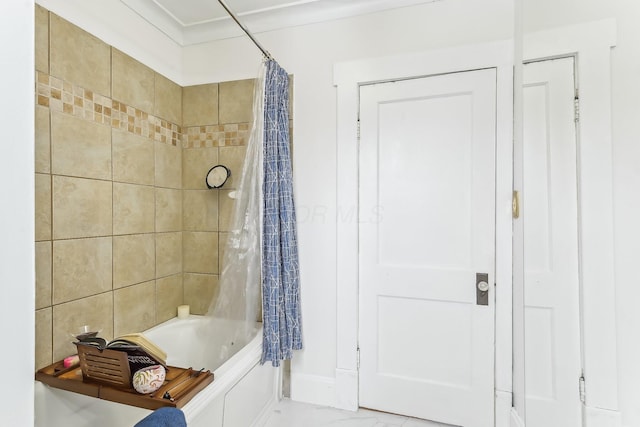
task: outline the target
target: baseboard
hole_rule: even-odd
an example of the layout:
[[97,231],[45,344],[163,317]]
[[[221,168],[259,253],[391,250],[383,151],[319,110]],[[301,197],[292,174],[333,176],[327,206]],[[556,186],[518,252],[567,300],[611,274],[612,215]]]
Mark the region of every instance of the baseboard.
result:
[[585,422],[585,427],[622,427],[622,422],[621,413],[618,411],[596,408],[587,406],[583,406]]
[[[584,427],[622,427],[621,413],[617,411],[603,409],[583,406],[584,416]],[[520,417],[515,408],[510,408],[508,422],[506,425],[502,416],[504,412],[504,408],[506,401],[505,399],[509,393],[503,392],[496,392],[496,427],[525,427],[525,423]]]
[[282,380],[284,368],[281,365],[277,370],[274,380],[274,390],[271,399],[263,407],[261,411],[254,421],[251,427],[261,427],[265,425],[270,417],[275,406],[283,399],[282,392]]
[[495,427],[510,427],[511,425],[510,419],[512,406],[512,393],[504,391],[496,390],[495,395]]
[[510,422],[510,426],[513,427],[525,427],[525,423],[524,422],[520,417],[515,408],[511,408]]
[[291,400],[325,406],[337,407],[336,396],[336,378],[303,374],[298,374],[291,372]]
[[354,411],[358,410],[358,371],[356,370],[336,369],[336,380],[335,384],[336,396],[336,408]]

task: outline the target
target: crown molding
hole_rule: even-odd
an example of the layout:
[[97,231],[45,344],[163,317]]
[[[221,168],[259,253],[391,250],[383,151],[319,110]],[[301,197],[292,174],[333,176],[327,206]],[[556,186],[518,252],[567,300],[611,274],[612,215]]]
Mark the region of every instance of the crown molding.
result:
[[[235,13],[252,33],[258,33],[302,25],[317,23],[419,4],[433,2],[439,0],[354,0],[337,2],[333,0],[304,0],[274,5]],[[211,13],[211,2],[216,0],[196,1],[190,3],[191,7],[202,8],[202,20],[191,22],[184,22],[173,12],[156,0],[119,0],[182,47],[205,42],[242,36],[242,31],[232,19],[220,8],[221,13]]]

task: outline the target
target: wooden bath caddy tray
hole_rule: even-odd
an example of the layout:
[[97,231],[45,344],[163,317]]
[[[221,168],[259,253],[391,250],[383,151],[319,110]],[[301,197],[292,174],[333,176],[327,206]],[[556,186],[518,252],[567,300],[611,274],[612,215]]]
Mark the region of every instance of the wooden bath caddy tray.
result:
[[[188,402],[200,391],[213,381],[214,375],[209,371],[196,371],[190,368],[186,369],[172,366],[167,367],[165,382],[162,387],[155,392],[147,395],[140,394],[131,388],[116,387],[96,382],[84,381],[80,366],[64,369],[62,360],[36,372],[35,379],[53,387],[97,398],[152,410],[167,406],[181,408]],[[164,398],[166,392],[171,398]]]

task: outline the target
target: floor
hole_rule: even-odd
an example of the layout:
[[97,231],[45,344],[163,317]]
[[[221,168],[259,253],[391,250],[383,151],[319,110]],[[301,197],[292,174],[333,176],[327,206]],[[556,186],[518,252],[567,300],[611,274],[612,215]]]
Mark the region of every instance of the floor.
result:
[[284,398],[273,410],[264,427],[323,427],[327,426],[338,427],[451,427],[443,424],[396,415],[361,409],[356,412],[342,410],[303,403],[295,402]]

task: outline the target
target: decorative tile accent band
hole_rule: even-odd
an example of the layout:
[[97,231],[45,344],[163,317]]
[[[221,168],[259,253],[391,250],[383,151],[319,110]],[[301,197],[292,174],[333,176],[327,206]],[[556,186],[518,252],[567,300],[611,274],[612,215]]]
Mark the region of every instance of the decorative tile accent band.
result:
[[188,127],[184,129],[183,142],[183,148],[208,148],[226,146],[236,146],[247,145],[250,132],[250,123],[237,123],[235,124],[212,125],[204,126],[198,126]]
[[36,101],[37,105],[48,107],[52,110],[67,113],[79,118],[104,124],[164,143],[176,146],[180,145],[184,148],[205,148],[246,145],[250,134],[250,123],[244,123],[198,126],[185,128],[120,102],[41,72],[37,71],[36,90]]
[[125,104],[104,96],[96,94],[91,91],[41,72],[37,72],[36,95],[36,101],[38,105],[48,107],[54,111],[60,111],[81,118],[110,126],[133,133],[140,136],[151,138],[152,140],[177,146],[182,144],[182,130],[180,126]]

